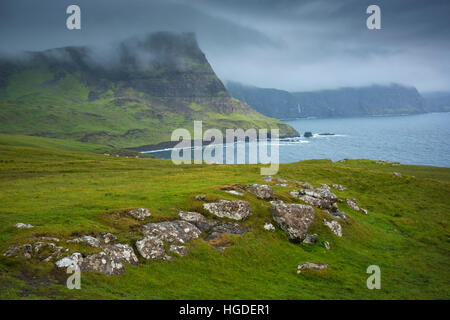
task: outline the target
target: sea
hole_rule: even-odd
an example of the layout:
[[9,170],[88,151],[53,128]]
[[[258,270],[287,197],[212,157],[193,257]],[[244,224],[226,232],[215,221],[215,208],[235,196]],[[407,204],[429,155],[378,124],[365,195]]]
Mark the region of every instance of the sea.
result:
[[[307,118],[283,120],[301,133],[300,137],[279,140],[278,158],[280,163],[289,163],[311,159],[330,159],[334,161],[345,159],[367,159],[399,162],[405,164],[424,165],[446,167],[450,167],[450,113],[429,113],[416,115],[374,116],[339,118]],[[147,151],[157,158],[171,159],[173,149]],[[236,154],[237,144],[244,144],[247,151],[250,147],[249,142],[235,142],[234,146],[229,144],[222,144],[224,160],[227,151],[232,147]],[[194,155],[194,149],[180,151],[179,155],[183,157],[183,152],[190,152]],[[312,132],[312,137],[304,137],[304,132]],[[247,155],[245,162],[250,161]]]

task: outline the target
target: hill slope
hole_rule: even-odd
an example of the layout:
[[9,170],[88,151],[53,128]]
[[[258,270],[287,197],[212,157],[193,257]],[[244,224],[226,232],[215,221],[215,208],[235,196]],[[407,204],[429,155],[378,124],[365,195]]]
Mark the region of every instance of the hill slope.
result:
[[231,97],[209,64],[192,34],[175,34],[162,32],[149,35],[145,40],[128,40],[122,43],[112,52],[105,54],[86,47],[68,47],[27,54],[18,58],[4,58],[0,60],[0,131],[4,133],[15,133],[76,140],[119,147],[132,147],[169,141],[172,130],[182,127],[193,130],[193,120],[204,120],[204,128],[280,128],[281,135],[291,136],[298,134],[291,127],[277,120],[268,118],[255,111],[245,104]]
[[[85,152],[66,151],[61,145],[51,150],[47,139],[35,138],[32,147],[15,136],[16,145],[0,143],[0,220],[0,299],[11,299],[230,299],[449,299],[450,259],[448,242],[450,202],[450,169],[444,168],[380,164],[367,160],[355,160],[333,163],[326,160],[315,160],[281,165],[278,177],[289,180],[289,187],[276,186],[275,181],[271,183],[277,196],[286,202],[302,202],[288,194],[295,187],[294,180],[306,181],[314,185],[339,183],[346,187],[345,191],[332,190],[341,198],[355,198],[361,206],[369,210],[368,215],[353,210],[344,202],[338,206],[347,213],[347,223],[342,223],[343,237],[337,237],[321,221],[330,216],[318,209],[309,233],[319,233],[317,244],[291,243],[284,232],[278,228],[273,233],[263,229],[264,222],[273,222],[268,201],[261,200],[247,192],[241,197],[224,192],[222,188],[234,184],[263,183],[257,165],[229,165],[175,166],[168,160],[112,157]],[[81,290],[66,289],[67,274],[48,262],[2,256],[7,247],[34,241],[43,236],[61,238],[59,245],[89,253],[98,249],[79,244],[69,244],[64,241],[76,236],[107,231],[116,235],[120,242],[132,245],[139,239],[140,222],[117,214],[121,209],[132,207],[148,207],[153,215],[146,220],[152,222],[175,219],[179,210],[204,212],[201,201],[194,197],[204,193],[208,202],[217,199],[243,199],[250,203],[254,214],[242,224],[251,229],[245,235],[230,235],[221,240],[230,245],[223,253],[201,238],[189,242],[190,253],[183,257],[174,256],[174,261],[152,261],[141,258],[137,266],[126,264],[124,274],[110,277],[94,272],[82,272]],[[381,290],[367,290],[367,267],[374,264],[381,267]],[[326,270],[296,273],[297,265],[308,261],[330,265]],[[18,229],[13,226],[17,222],[32,223],[34,229]],[[324,241],[330,242],[331,250],[324,249]],[[43,139],[45,149],[39,148],[39,139]],[[402,172],[402,177],[392,175],[393,171]]]
[[233,96],[245,102],[263,114],[281,119],[304,117],[327,117],[350,116],[423,113],[428,111],[426,102],[416,89],[395,84],[388,86],[380,86],[376,85],[368,87],[352,88],[344,88],[333,90],[327,90],[307,92],[289,92],[281,90],[258,88],[235,83],[227,83],[227,88]]

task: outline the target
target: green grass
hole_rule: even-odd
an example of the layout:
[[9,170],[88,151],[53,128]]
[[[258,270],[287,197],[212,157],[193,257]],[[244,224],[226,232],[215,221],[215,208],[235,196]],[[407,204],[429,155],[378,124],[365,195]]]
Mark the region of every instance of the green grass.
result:
[[[343,202],[338,205],[349,216],[349,224],[343,225],[344,237],[338,238],[320,222],[325,214],[318,209],[310,232],[320,234],[319,245],[292,244],[281,230],[271,233],[262,229],[263,222],[271,220],[268,203],[248,194],[244,198],[252,205],[253,215],[244,223],[252,230],[243,236],[229,236],[233,244],[222,253],[200,238],[189,243],[191,251],[187,256],[168,262],[140,260],[139,266],[126,265],[125,274],[110,277],[91,272],[82,273],[81,290],[68,290],[65,286],[67,275],[48,263],[0,257],[0,298],[5,299],[450,299],[449,215],[450,209],[450,169],[416,166],[379,165],[367,160],[357,160],[335,163],[325,160],[314,160],[281,165],[277,177],[308,182],[314,185],[339,183],[347,187],[347,191],[335,193],[341,198],[352,197],[364,208],[369,209],[369,216],[353,211]],[[209,199],[239,199],[221,191],[220,186],[232,184],[262,183],[258,165],[193,165],[175,166],[168,160],[110,157],[94,153],[96,145],[81,145],[32,137],[2,135],[0,139],[0,242],[1,254],[9,246],[29,241],[29,237],[37,234],[67,238],[73,233],[114,232],[121,242],[132,244],[142,236],[131,227],[137,222],[125,217],[119,218],[111,212],[130,207],[148,207],[152,213],[151,221],[175,219],[179,210],[202,210],[200,201],[193,199],[196,194],[206,194]],[[366,268],[373,263],[381,267],[381,290],[369,290],[366,286]],[[319,272],[307,271],[296,275],[297,265],[306,261],[329,264],[329,268]],[[297,202],[288,194],[292,188],[274,187],[275,193],[286,201]],[[29,230],[18,230],[12,226],[18,222],[30,223],[36,227]],[[331,251],[323,247],[323,241],[330,241]],[[393,176],[393,171],[402,172],[402,177]],[[82,247],[68,246],[74,251]]]

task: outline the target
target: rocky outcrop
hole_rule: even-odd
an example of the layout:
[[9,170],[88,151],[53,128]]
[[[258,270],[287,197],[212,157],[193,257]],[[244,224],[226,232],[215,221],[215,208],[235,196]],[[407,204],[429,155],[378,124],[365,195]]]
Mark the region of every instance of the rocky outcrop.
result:
[[137,220],[146,220],[144,219],[151,216],[151,215],[150,211],[148,209],[144,208],[140,208],[136,209],[132,209],[127,211],[127,213]]
[[333,233],[339,237],[342,237],[342,228],[341,226],[338,222],[334,220],[329,221],[325,219],[324,218],[324,223]]
[[328,267],[328,264],[318,264],[307,262],[300,265],[298,265],[297,272],[299,274],[304,270],[308,269],[315,270],[320,270],[324,269]]
[[303,240],[309,228],[313,222],[315,215],[314,209],[311,206],[298,204],[286,204],[281,201],[272,201],[270,209],[274,220],[284,232],[288,235],[289,239],[294,240]]
[[220,200],[219,202],[207,203],[203,204],[203,208],[213,214],[219,217],[232,219],[237,220],[243,220],[247,218],[252,214],[250,206],[248,202],[240,200],[229,201],[227,200]]
[[273,197],[273,190],[271,186],[259,184],[250,184],[246,186],[246,190],[251,193],[255,195],[260,199],[265,199],[265,200],[274,198]]

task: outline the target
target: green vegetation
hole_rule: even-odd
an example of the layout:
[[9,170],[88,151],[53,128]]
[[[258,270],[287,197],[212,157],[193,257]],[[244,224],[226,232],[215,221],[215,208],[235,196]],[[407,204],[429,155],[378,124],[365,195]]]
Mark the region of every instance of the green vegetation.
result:
[[[268,203],[248,194],[243,197],[252,205],[253,214],[244,224],[252,229],[243,236],[230,236],[228,240],[234,244],[222,253],[200,238],[189,243],[191,251],[187,256],[168,261],[147,261],[141,258],[138,266],[126,265],[126,272],[119,276],[106,276],[92,272],[82,273],[81,290],[69,290],[64,286],[68,275],[56,269],[53,264],[0,256],[0,299],[9,299],[287,299],[450,299],[449,215],[450,209],[450,168],[381,165],[367,160],[352,160],[334,163],[325,159],[281,165],[277,177],[308,182],[314,185],[340,183],[348,188],[344,192],[334,191],[341,198],[355,198],[361,206],[370,210],[368,215],[353,211],[343,202],[338,206],[348,214],[349,223],[343,225],[343,238],[337,238],[321,221],[325,214],[318,209],[310,232],[320,234],[319,243],[315,245],[289,243],[286,235],[279,228],[273,233],[263,230],[263,222],[271,220]],[[93,145],[33,137],[0,135],[0,242],[1,254],[10,246],[25,243],[33,236],[54,236],[67,239],[72,235],[108,231],[117,235],[120,241],[133,245],[141,236],[134,226],[138,222],[113,214],[118,210],[131,207],[148,207],[152,213],[151,222],[175,218],[179,209],[204,212],[194,195],[206,194],[208,199],[238,199],[220,190],[225,185],[263,182],[257,165],[205,165],[175,166],[168,160],[112,157],[96,153],[102,148]],[[381,290],[368,290],[366,286],[366,268],[373,263],[381,267]],[[297,265],[306,262],[329,263],[329,268],[320,272],[308,271],[296,274]],[[288,195],[291,188],[273,187],[280,200],[300,202]],[[12,226],[18,222],[30,223],[36,228],[21,231]],[[323,241],[330,241],[331,250],[325,250]],[[402,173],[403,177],[393,176],[393,171]],[[79,249],[75,244],[67,246],[73,250]]]

